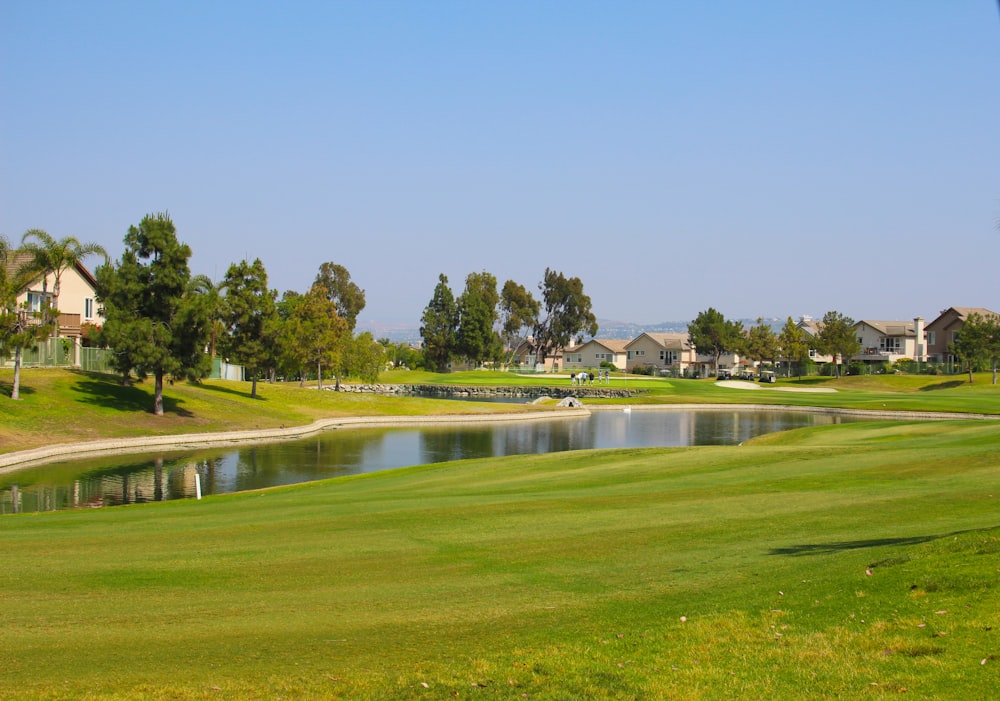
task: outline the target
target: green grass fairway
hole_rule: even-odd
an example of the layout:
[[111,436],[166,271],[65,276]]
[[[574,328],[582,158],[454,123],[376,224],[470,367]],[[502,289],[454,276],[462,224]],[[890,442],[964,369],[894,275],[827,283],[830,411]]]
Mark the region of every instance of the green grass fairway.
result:
[[9,699],[918,699],[991,699],[1000,685],[1000,427],[995,421],[859,423],[794,431],[731,447],[594,451],[473,461],[379,473],[254,493],[99,510],[1,517],[0,698]]

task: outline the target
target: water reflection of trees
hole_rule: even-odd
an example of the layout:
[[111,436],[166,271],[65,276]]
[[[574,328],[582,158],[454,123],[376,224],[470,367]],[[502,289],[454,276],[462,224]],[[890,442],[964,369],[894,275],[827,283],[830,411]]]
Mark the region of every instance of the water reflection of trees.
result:
[[493,428],[435,428],[419,432],[420,463],[435,463],[479,457],[488,457],[493,455]]
[[194,494],[194,475],[198,465],[183,459],[158,456],[140,463],[130,462],[99,470],[84,471],[68,482],[36,483],[22,489],[15,484],[0,492],[0,513],[33,512],[139,503],[173,499]]
[[760,434],[802,426],[846,422],[852,419],[805,412],[718,410],[664,412],[596,413],[589,419],[520,422],[500,425],[334,431],[299,441],[200,451],[194,454],[107,458],[58,464],[20,475],[6,475],[0,485],[0,514],[92,507],[194,497],[196,475],[200,475],[204,495],[259,488],[424,463],[493,456],[558,452],[590,448],[735,444]]
[[301,441],[250,446],[239,450],[236,460],[236,466],[232,489],[237,491],[327,478],[363,472],[368,456],[373,452],[377,452],[386,435],[386,430],[371,431],[347,431],[321,435]]
[[497,455],[528,454],[538,454],[583,449],[593,447],[595,438],[588,421],[555,421],[553,422],[528,422],[510,427],[499,435],[500,441]]

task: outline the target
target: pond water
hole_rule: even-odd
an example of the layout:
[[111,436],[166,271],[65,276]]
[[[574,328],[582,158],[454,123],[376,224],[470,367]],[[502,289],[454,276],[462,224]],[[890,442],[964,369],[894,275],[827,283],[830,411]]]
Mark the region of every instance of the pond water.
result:
[[114,505],[195,497],[197,481],[203,494],[218,494],[256,489],[414,465],[477,458],[598,448],[673,447],[700,445],[734,445],[758,435],[793,428],[850,421],[847,417],[807,412],[730,410],[596,411],[588,417],[512,423],[402,428],[332,430],[296,441],[207,449],[197,451],[149,453],[53,463],[0,476],[0,513],[31,512]]

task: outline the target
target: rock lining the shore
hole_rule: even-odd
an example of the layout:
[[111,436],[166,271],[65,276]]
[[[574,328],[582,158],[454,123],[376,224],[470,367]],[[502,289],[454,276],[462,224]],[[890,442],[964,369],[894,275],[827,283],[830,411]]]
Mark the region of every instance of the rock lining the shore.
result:
[[332,386],[323,389],[351,393],[452,398],[522,398],[533,399],[546,396],[557,399],[570,397],[581,398],[631,398],[642,392],[642,390],[593,385],[545,386],[479,386],[416,384],[376,384],[341,384],[339,388]]

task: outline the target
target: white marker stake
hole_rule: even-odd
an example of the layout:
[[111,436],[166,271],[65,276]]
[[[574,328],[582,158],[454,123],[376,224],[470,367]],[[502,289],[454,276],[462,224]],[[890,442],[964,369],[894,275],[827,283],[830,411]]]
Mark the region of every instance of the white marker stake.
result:
[[201,487],[200,473],[196,472],[195,475],[196,499],[199,500],[202,498]]

